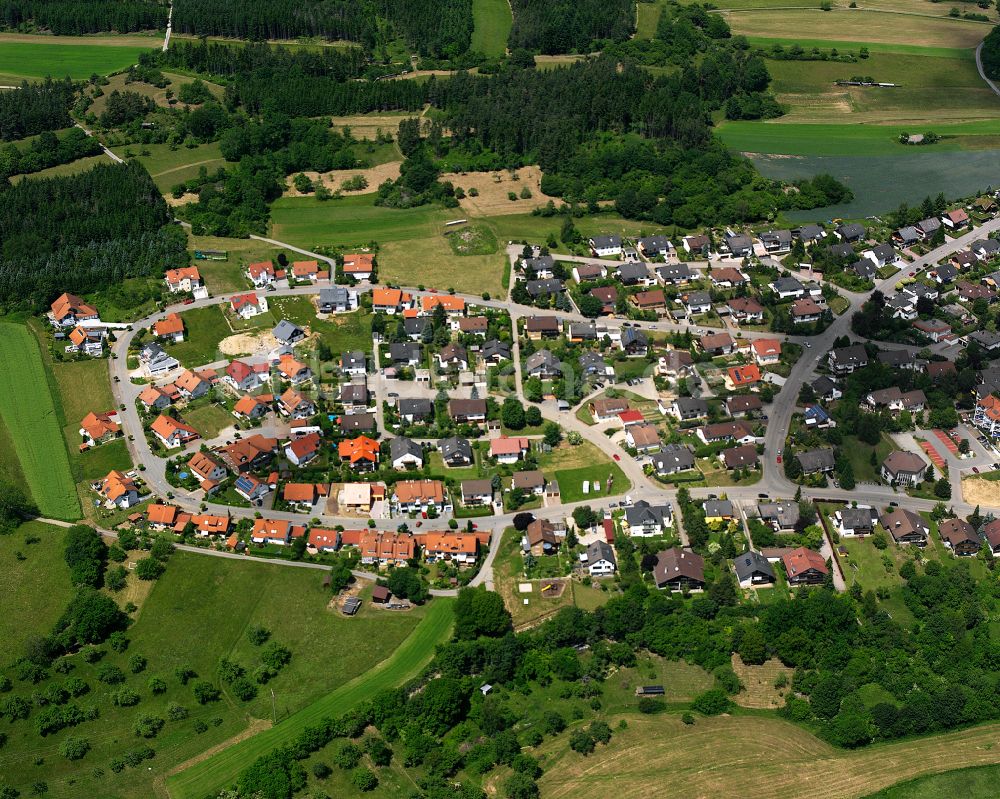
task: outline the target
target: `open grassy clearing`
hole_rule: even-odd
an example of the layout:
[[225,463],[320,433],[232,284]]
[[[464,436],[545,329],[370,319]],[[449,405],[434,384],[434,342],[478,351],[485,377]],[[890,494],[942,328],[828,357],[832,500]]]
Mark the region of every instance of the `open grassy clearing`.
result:
[[183,415],[186,422],[192,426],[206,439],[217,437],[222,430],[235,424],[235,419],[232,415],[224,406],[212,403],[200,406],[190,410],[186,410]]
[[69,163],[61,164],[36,172],[25,175],[16,175],[9,178],[10,182],[15,184],[25,180],[38,180],[56,177],[61,177],[78,174],[89,170],[99,164],[110,164],[110,161],[106,155],[101,154],[78,159]]
[[[912,55],[875,53],[865,60],[852,64],[823,61],[791,61],[769,60],[767,64],[772,76],[772,90],[788,112],[782,119],[782,125],[796,122],[869,123],[880,125],[924,126],[935,129],[941,121],[951,124],[1000,117],[1000,100],[979,77],[974,61],[966,59],[934,58]],[[835,85],[835,81],[848,79],[855,75],[871,76],[877,81],[899,84],[896,88],[850,87]]]
[[[377,691],[402,683],[418,674],[431,657],[436,645],[445,640],[450,633],[452,622],[451,601],[439,598],[432,601],[419,625],[402,642],[394,641],[395,649],[390,656],[373,667],[344,669],[339,672],[342,676],[359,675],[278,724],[218,753],[167,779],[167,787],[172,799],[197,799],[214,793],[232,782],[241,769],[256,758],[290,739],[307,726],[315,724],[326,716],[342,714]],[[331,636],[331,643],[343,651],[344,641]],[[282,614],[287,610],[269,601],[268,605]],[[363,651],[371,647],[358,641],[357,648]],[[372,632],[359,626],[359,632],[370,637]],[[311,638],[313,632],[306,628]]]
[[964,799],[993,799],[997,792],[997,785],[1000,780],[1000,765],[989,765],[955,770],[911,780],[891,787],[870,795],[864,799],[952,799],[960,796]]
[[400,121],[407,118],[420,115],[415,112],[387,112],[331,117],[331,125],[337,128],[348,127],[356,139],[375,139],[379,131],[395,135]]
[[723,12],[734,33],[755,37],[772,37],[794,39],[801,31],[807,31],[810,39],[910,44],[917,41],[923,46],[958,48],[974,48],[990,30],[990,24],[948,18],[899,13],[890,13],[864,9],[821,11],[818,6],[812,8],[734,11]]
[[511,9],[507,0],[473,0],[472,7],[474,25],[471,42],[471,49],[485,54],[490,57],[502,57],[506,51],[507,40],[513,23]]
[[405,285],[419,284],[444,290],[452,288],[461,293],[480,294],[487,292],[494,296],[503,293],[504,287],[502,283],[505,257],[501,254],[487,255],[456,255],[445,237],[441,235],[435,237],[388,243],[382,246],[379,255],[379,276],[382,281]]
[[[678,715],[670,714],[651,719],[629,716],[626,730],[617,730],[608,746],[585,758],[569,750],[562,738],[545,747],[552,754],[539,785],[545,799],[588,799],[607,796],[609,791],[627,797],[753,796],[763,799],[848,799],[862,796],[898,781],[899,775],[925,775],[960,765],[993,764],[996,760],[995,748],[1000,741],[1000,725],[993,724],[917,740],[869,747],[855,752],[837,750],[790,723],[768,716],[698,717],[694,725],[685,726]],[[663,774],[683,775],[683,779],[663,780]],[[615,729],[617,718],[608,720]]]
[[186,334],[183,343],[167,345],[168,352],[185,366],[191,368],[214,362],[221,357],[218,348],[219,342],[233,333],[224,315],[221,305],[214,305],[183,312],[180,317],[184,320]]
[[43,515],[71,520],[79,517],[80,509],[77,501],[65,444],[39,349],[31,333],[23,325],[0,322],[0,360],[6,365],[0,372],[0,413],[14,441],[14,449],[34,501]]
[[[94,101],[90,108],[91,112],[99,116],[106,108],[109,95],[114,91],[131,91],[149,98],[157,105],[164,108],[171,107],[167,94],[168,90],[172,90],[176,96],[182,84],[191,82],[193,78],[175,73],[163,72],[163,76],[169,81],[167,86],[161,88],[148,83],[136,81],[131,83],[127,82],[128,75],[125,71],[110,77],[106,85],[102,87],[103,94]],[[220,85],[207,81],[203,81],[206,87],[215,98],[221,101],[225,89]],[[136,152],[143,149],[143,145],[131,145],[131,151]],[[184,104],[178,102],[172,107],[183,108]]]
[[[589,442],[574,446],[564,443],[552,451],[539,456],[539,466],[550,480],[554,478],[559,482],[562,503],[571,503],[593,498],[595,503],[601,503],[608,494],[617,494],[627,491],[631,488],[631,483],[619,466],[606,454]],[[589,482],[590,492],[585,494],[583,490],[583,482]],[[611,492],[606,491],[609,476],[613,478]],[[594,488],[595,483],[599,484],[599,489]]]
[[[47,632],[61,614],[73,591],[69,583],[69,571],[63,556],[64,529],[37,522],[23,524],[15,533],[0,537],[0,601],[6,612],[0,615],[0,641],[9,655],[21,652],[24,642],[34,634]],[[37,543],[25,544],[28,535],[41,539]],[[14,556],[17,551],[27,556],[23,561]]]
[[922,45],[896,42],[877,42],[803,38],[798,36],[784,37],[765,35],[747,37],[751,45],[768,48],[778,43],[787,48],[797,44],[804,49],[818,48],[822,50],[835,49],[857,53],[863,47],[868,49],[870,53],[889,53],[974,60],[974,50],[970,48],[956,47],[931,47]]
[[98,37],[12,36],[8,34],[0,34],[0,80],[7,82],[17,82],[23,79],[36,79],[48,76],[60,78],[66,76],[76,79],[84,79],[95,73],[103,75],[124,69],[138,61],[139,54],[157,45],[151,39],[146,46],[136,45],[139,37],[123,37],[123,44],[113,43],[115,37]]
[[[197,265],[210,291],[216,295],[245,289],[248,284],[241,270],[246,264],[276,258],[281,251],[270,245],[253,239],[242,239],[192,235],[188,230],[188,249],[192,257],[192,262]],[[195,250],[208,250],[223,251],[227,253],[227,261],[194,261]]]
[[[387,613],[366,603],[357,617],[349,619],[327,606],[331,595],[323,589],[321,571],[283,568],[268,564],[232,562],[196,554],[176,553],[159,581],[138,586],[142,592],[130,591],[134,584],[115,597],[121,602],[137,598],[152,585],[129,632],[130,646],[125,654],[110,653],[102,660],[124,667],[129,655],[142,654],[150,661],[144,672],[129,676],[126,684],[142,697],[137,708],[115,708],[106,698],[107,689],[94,678],[98,667],[73,657],[74,673],[92,686],[84,700],[100,705],[100,719],[77,726],[72,734],[88,738],[93,748],[82,761],[68,762],[57,753],[64,734],[39,738],[32,720],[4,727],[10,738],[0,754],[0,768],[6,781],[25,789],[38,778],[48,782],[50,797],[108,796],[135,799],[161,793],[163,777],[179,765],[242,732],[269,727],[272,715],[271,688],[280,731],[286,718],[385,659],[416,629],[425,612]],[[272,639],[292,650],[291,661],[256,699],[244,703],[224,692],[221,701],[200,706],[194,699],[191,684],[183,686],[175,676],[177,667],[186,666],[215,683],[218,658],[225,656],[253,671],[261,652],[247,640],[245,631],[253,624],[271,629]],[[38,603],[38,624],[26,626],[20,615],[21,628],[3,641],[5,650],[13,653],[25,634],[46,631],[63,607],[70,592],[59,536],[50,553],[53,569],[43,570],[34,549],[48,544],[31,545],[27,565],[49,578],[51,586],[29,576],[17,585],[16,606],[28,610]],[[142,742],[132,734],[132,724],[139,712],[163,716],[168,702],[180,703],[190,711],[189,719],[169,722],[150,744],[156,749],[156,758],[138,769],[113,774],[107,761]],[[154,697],[146,686],[151,675],[158,675],[168,683],[166,693]],[[198,735],[193,729],[195,719],[207,723],[208,730]],[[17,693],[29,692],[31,687],[17,684]],[[20,531],[9,539],[13,544],[22,540]],[[142,583],[130,575],[129,584]],[[368,600],[370,588],[361,595]]]
[[112,148],[119,157],[128,158],[130,154],[143,165],[150,174],[160,191],[167,194],[174,185],[197,177],[202,166],[211,174],[228,163],[222,158],[219,141],[191,148],[179,147],[172,148],[168,144],[130,145]]

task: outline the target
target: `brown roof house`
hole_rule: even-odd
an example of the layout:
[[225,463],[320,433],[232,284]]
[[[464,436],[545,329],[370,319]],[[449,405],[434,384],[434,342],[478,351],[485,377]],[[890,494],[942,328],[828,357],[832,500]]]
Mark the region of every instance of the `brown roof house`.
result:
[[961,518],[953,518],[939,521],[939,533],[943,543],[951,549],[956,556],[969,556],[977,554],[982,543],[973,526]]
[[896,450],[890,453],[882,463],[880,474],[883,480],[894,485],[917,485],[923,481],[926,475],[928,466],[924,460],[914,453]]
[[530,470],[528,471],[518,471],[513,473],[512,480],[512,488],[521,490],[527,493],[540,495],[544,493],[545,485],[546,481],[543,472],[536,470]]
[[538,556],[555,552],[559,546],[559,539],[554,525],[549,521],[542,519],[536,519],[528,525],[522,540],[522,548],[533,555]]
[[912,511],[901,508],[895,508],[881,516],[879,520],[881,525],[893,538],[899,544],[910,543],[923,547],[927,543],[929,531],[929,525],[920,515]]
[[728,470],[743,468],[756,468],[758,464],[758,453],[755,445],[749,444],[723,450],[719,456],[720,460]]
[[819,553],[804,547],[799,547],[786,554],[782,558],[789,584],[794,585],[822,584],[829,570],[823,558]]
[[704,558],[690,550],[677,547],[658,552],[657,557],[657,562],[652,571],[657,588],[681,591],[700,590],[705,587],[704,568]]

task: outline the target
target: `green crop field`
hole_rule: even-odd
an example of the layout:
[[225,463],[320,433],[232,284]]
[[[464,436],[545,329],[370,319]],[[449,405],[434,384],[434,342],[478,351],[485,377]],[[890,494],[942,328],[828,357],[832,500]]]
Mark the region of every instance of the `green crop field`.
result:
[[899,44],[911,44],[915,42],[927,47],[974,48],[990,30],[989,24],[937,16],[858,9],[840,9],[829,12],[822,12],[817,5],[812,7],[733,11],[723,12],[734,33],[754,37],[770,37],[793,39],[805,30],[811,39]]
[[[374,667],[350,669],[346,673],[357,677],[273,727],[225,749],[181,772],[167,778],[167,788],[172,799],[197,799],[214,794],[232,782],[241,770],[260,756],[292,738],[306,727],[317,723],[325,717],[340,715],[376,692],[402,683],[419,673],[429,660],[437,644],[444,641],[450,633],[452,622],[451,601],[439,598],[432,601],[422,621],[389,657]],[[347,649],[342,641],[332,641],[341,653]],[[272,602],[267,603],[283,614],[285,610]],[[367,649],[372,642],[370,638],[368,644],[357,643],[358,648]],[[377,638],[382,638],[381,627]]]
[[[656,796],[670,799],[694,796],[755,796],[770,799],[844,799],[863,796],[897,781],[900,775],[931,774],[957,766],[991,764],[996,760],[995,746],[1000,736],[1000,725],[993,724],[916,740],[868,747],[854,752],[835,749],[801,728],[770,715],[737,715],[729,717],[696,717],[694,725],[684,725],[678,714],[665,714],[654,718],[629,716],[627,729],[617,729],[617,717],[607,718],[615,732],[609,744],[586,758],[568,749],[564,736],[543,747],[547,756],[545,773],[538,782],[545,799],[598,799],[611,791],[624,796]],[[705,766],[705,746],[710,740],[713,753],[711,767]],[[915,793],[901,796],[962,796],[962,792],[929,794]],[[662,780],[665,773],[684,774],[683,781]],[[821,773],[821,779],[802,779],[803,773]]]
[[172,149],[168,144],[130,145],[113,148],[114,152],[121,157],[128,158],[130,154],[146,168],[161,192],[168,193],[174,185],[197,177],[200,169],[204,167],[210,174],[227,164],[221,155],[219,141],[192,147],[176,147]]
[[967,799],[993,799],[997,794],[997,786],[1000,781],[1000,765],[990,765],[954,770],[905,782],[891,787],[865,797],[865,799],[953,799],[958,796]]
[[0,79],[7,81],[69,76],[74,79],[84,79],[95,73],[102,75],[121,70],[138,62],[138,55],[156,45],[156,40],[151,39],[148,46],[137,46],[138,37],[126,37],[121,45],[113,44],[114,37],[102,37],[95,39],[84,37],[63,37],[8,35],[0,35]]
[[513,23],[510,5],[506,0],[472,0],[474,25],[471,43],[471,49],[491,57],[501,57],[506,53],[507,40]]
[[31,333],[23,325],[0,322],[0,359],[6,367],[0,371],[0,412],[13,440],[15,452],[35,503],[43,515],[70,520],[79,518],[80,512],[63,435],[39,349]]

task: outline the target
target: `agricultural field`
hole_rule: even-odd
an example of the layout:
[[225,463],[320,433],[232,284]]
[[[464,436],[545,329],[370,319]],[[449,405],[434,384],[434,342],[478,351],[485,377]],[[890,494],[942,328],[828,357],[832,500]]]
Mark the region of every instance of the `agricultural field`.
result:
[[752,10],[735,10],[722,12],[734,33],[751,37],[793,39],[805,30],[811,39],[900,44],[919,42],[923,47],[974,48],[990,30],[991,24],[936,16],[862,9],[840,9],[829,12],[821,11],[818,6],[811,8],[791,8]]
[[33,336],[23,325],[0,322],[0,359],[7,367],[0,371],[0,414],[13,440],[15,453],[31,495],[42,515],[69,520],[79,518],[80,511],[59,419],[40,351]]
[[[7,612],[0,616],[0,641],[8,654],[20,653],[25,641],[37,632],[47,631],[58,618],[72,594],[72,589],[69,583],[69,571],[63,556],[64,529],[38,522],[30,522],[20,526],[13,534],[0,536],[0,602]],[[17,557],[16,553],[23,553],[24,559]],[[33,544],[26,541],[37,539]]]
[[[238,563],[191,553],[174,553],[165,572],[145,599],[129,632],[130,646],[124,654],[109,653],[96,665],[75,657],[73,675],[91,684],[91,692],[83,699],[100,705],[100,719],[77,726],[72,734],[89,739],[92,749],[81,761],[68,762],[57,752],[63,735],[39,738],[32,721],[4,727],[10,738],[0,755],[5,781],[25,788],[42,775],[49,785],[49,796],[61,799],[86,795],[117,796],[130,799],[153,795],[155,785],[177,766],[240,733],[270,727],[273,711],[284,732],[288,718],[359,674],[365,674],[407,640],[425,616],[424,608],[403,614],[388,614],[366,603],[357,617],[348,619],[328,607],[330,596],[321,586],[322,572],[256,563]],[[292,659],[256,698],[244,703],[224,691],[221,701],[200,706],[174,672],[186,665],[202,678],[217,683],[216,670],[219,658],[224,656],[252,670],[261,653],[245,636],[249,627],[258,625],[271,630],[271,639],[291,649]],[[29,554],[25,566],[51,579],[51,586],[32,576],[19,583],[14,601],[27,610],[39,604],[38,616],[13,617],[39,619],[38,625],[25,630],[0,629],[15,636],[3,641],[5,651],[13,652],[25,634],[45,631],[64,606],[70,590],[61,551],[62,537],[56,532],[58,543],[20,544],[25,528],[0,543],[0,552],[18,545]],[[140,712],[161,715],[171,701],[188,708],[188,719],[169,722],[149,744],[157,751],[149,769],[127,769],[116,775],[107,765],[110,759],[144,742],[132,734],[133,721]],[[141,654],[150,661],[142,673],[128,676],[126,684],[141,697],[138,707],[113,707],[95,676],[98,668],[108,662],[123,667],[132,654]],[[166,693],[152,696],[146,683],[154,674],[168,683]],[[38,569],[38,559],[47,545],[51,569]],[[31,524],[37,534],[53,537],[51,528]],[[192,725],[200,719],[208,730],[196,734]],[[37,757],[46,760],[42,768],[33,765]],[[15,692],[24,693],[24,686],[18,682]]]
[[52,36],[2,33],[0,37],[0,81],[16,84],[25,79],[33,80],[50,76],[57,78],[68,76],[73,79],[86,79],[95,73],[103,75],[125,69],[138,61],[139,53],[157,46],[159,40],[138,36],[111,36],[89,37]]
[[174,185],[197,177],[200,169],[204,167],[210,174],[227,164],[221,155],[219,141],[192,147],[172,147],[166,144],[130,145],[112,148],[116,155],[126,159],[135,158],[146,168],[160,191],[165,194],[169,193]]
[[471,50],[483,53],[489,57],[501,57],[505,55],[507,42],[513,22],[511,8],[507,0],[473,0],[472,9],[474,25],[471,42]]
[[415,113],[402,111],[398,112],[389,111],[347,116],[331,116],[331,126],[338,128],[348,127],[355,138],[362,139],[375,139],[380,132],[395,134],[402,119],[413,117]]
[[[997,758],[993,749],[1000,741],[1000,725],[991,724],[923,739],[869,747],[855,752],[835,749],[797,726],[770,716],[738,715],[696,719],[695,725],[683,725],[679,715],[667,714],[653,718],[628,716],[628,729],[617,729],[617,719],[608,719],[616,733],[607,747],[585,758],[569,750],[562,738],[543,748],[551,755],[539,783],[542,795],[550,799],[597,799],[613,791],[621,795],[669,797],[753,795],[762,799],[842,799],[860,797],[894,783],[900,775],[930,774],[963,765],[993,764]],[[663,780],[663,774],[684,774],[683,780]],[[713,750],[712,763],[706,767],[705,746]],[[817,779],[803,779],[802,774],[816,772]]]
[[[426,609],[402,615],[398,622],[408,624],[406,640],[397,635],[393,641],[386,640],[382,627],[390,618],[379,618],[378,636],[373,636],[370,625],[357,625],[357,637],[351,636],[353,643],[335,634],[324,639],[341,655],[364,659],[341,668],[333,668],[337,655],[327,655],[315,664],[313,672],[301,672],[303,688],[314,690],[311,678],[317,668],[330,673],[334,679],[353,678],[282,721],[277,728],[267,729],[194,764],[166,779],[171,799],[198,799],[217,792],[230,783],[246,764],[296,735],[307,726],[315,724],[327,716],[342,714],[377,691],[400,684],[417,675],[432,656],[436,646],[450,635],[452,620],[451,601],[437,598]],[[286,608],[268,595],[266,604],[277,616],[287,617]],[[384,659],[372,666],[379,659],[372,656],[372,643],[377,643]],[[302,629],[311,641],[316,637],[314,629],[304,623]],[[338,619],[337,623],[347,629],[359,619]],[[254,588],[254,594],[263,597],[267,594]],[[378,614],[383,611],[366,608],[369,613]],[[414,628],[418,615],[424,616]],[[328,682],[323,690],[331,690]]]

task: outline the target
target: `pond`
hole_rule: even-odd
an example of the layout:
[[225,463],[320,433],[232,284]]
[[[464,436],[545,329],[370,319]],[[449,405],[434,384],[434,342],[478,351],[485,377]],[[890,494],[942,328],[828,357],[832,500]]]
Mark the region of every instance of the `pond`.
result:
[[949,198],[971,195],[990,186],[1000,186],[1000,152],[993,150],[978,151],[950,151],[889,155],[855,156],[799,156],[752,154],[748,156],[765,176],[775,179],[792,180],[826,172],[848,185],[856,196],[851,203],[819,209],[788,212],[787,217],[794,221],[808,221],[838,217],[855,218],[879,214],[895,209],[903,202],[913,205],[920,203],[925,196],[942,192]]

